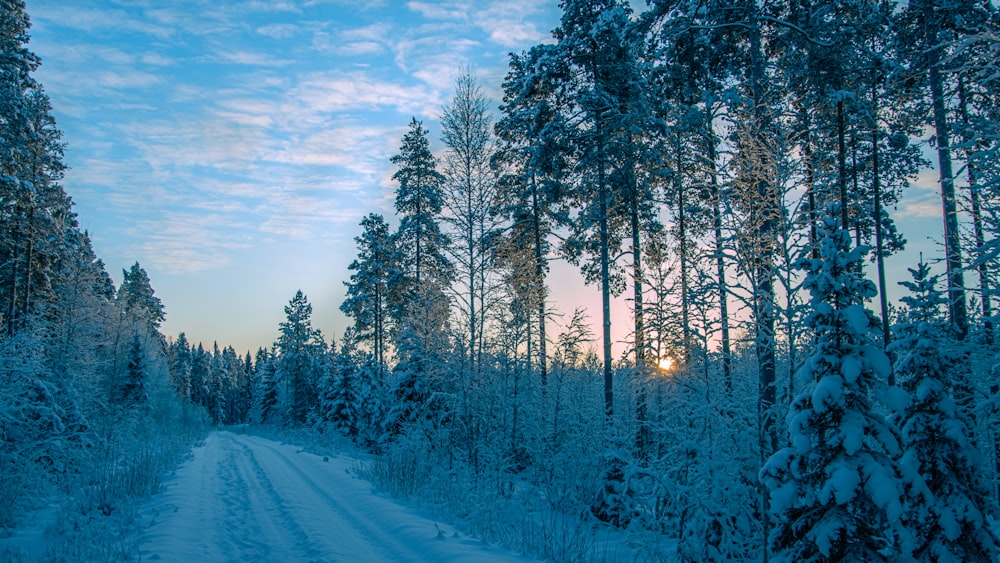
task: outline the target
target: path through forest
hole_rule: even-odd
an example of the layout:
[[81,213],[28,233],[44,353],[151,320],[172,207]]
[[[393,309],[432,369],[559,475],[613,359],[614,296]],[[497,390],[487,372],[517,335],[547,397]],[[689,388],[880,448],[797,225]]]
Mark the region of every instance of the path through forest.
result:
[[421,512],[374,493],[370,483],[355,476],[356,460],[347,457],[325,458],[304,452],[295,447],[258,437],[222,431],[212,433],[167,482],[163,492],[151,498],[143,510],[144,520],[150,522],[140,549],[142,560],[189,561],[437,561],[527,561],[522,557],[455,533],[453,528],[434,522]]

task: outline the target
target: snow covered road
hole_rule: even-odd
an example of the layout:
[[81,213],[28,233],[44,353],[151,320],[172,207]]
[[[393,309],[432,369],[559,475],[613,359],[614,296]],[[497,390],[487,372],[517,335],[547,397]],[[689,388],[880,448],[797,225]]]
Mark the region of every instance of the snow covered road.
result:
[[527,561],[523,557],[453,533],[452,528],[436,524],[418,511],[372,493],[371,484],[354,476],[355,459],[325,458],[299,451],[296,447],[253,436],[214,431],[166,483],[164,491],[152,498],[142,511],[144,522],[149,522],[140,551],[142,560],[185,561],[374,561],[416,562],[469,561]]

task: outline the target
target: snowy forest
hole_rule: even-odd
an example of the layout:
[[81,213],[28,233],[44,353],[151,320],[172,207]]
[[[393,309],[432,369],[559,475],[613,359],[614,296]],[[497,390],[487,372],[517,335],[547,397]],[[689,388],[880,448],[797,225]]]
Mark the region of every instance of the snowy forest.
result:
[[[552,40],[510,56],[501,100],[489,100],[471,68],[458,73],[451,102],[441,110],[439,139],[414,117],[394,154],[395,216],[368,214],[358,226],[341,309],[353,324],[335,340],[312,326],[312,306],[301,290],[289,299],[273,346],[246,353],[160,333],[166,310],[141,264],[130,267],[117,287],[79,225],[63,180],[63,140],[42,85],[32,77],[41,61],[28,49],[30,23],[22,0],[1,0],[0,18],[0,530],[15,528],[23,516],[61,497],[63,535],[113,527],[126,503],[156,492],[160,479],[213,424],[292,432],[367,453],[366,472],[379,489],[429,508],[484,538],[543,560],[604,560],[602,538],[621,537],[640,561],[997,561],[1000,493],[1000,346],[994,295],[1000,270],[1000,14],[989,0],[834,1],[653,0],[642,10],[623,0],[565,0]],[[940,187],[941,253],[906,266],[891,260],[908,236],[893,219],[898,203],[920,172],[932,172]],[[576,266],[601,298],[601,311],[557,311],[547,275],[557,259]],[[886,268],[908,269],[907,280],[890,289]],[[630,315],[612,318],[611,299],[626,298]],[[612,342],[612,323],[629,327],[627,342]]]

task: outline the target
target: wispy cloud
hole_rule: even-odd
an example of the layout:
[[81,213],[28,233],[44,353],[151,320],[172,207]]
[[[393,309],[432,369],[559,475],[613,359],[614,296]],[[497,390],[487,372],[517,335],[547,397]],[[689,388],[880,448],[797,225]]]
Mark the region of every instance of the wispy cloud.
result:
[[258,27],[255,33],[278,40],[292,38],[302,31],[298,25],[283,23],[277,23],[275,24],[270,24]]
[[[104,7],[100,8],[54,0],[31,2],[28,7],[30,16],[35,25],[68,28],[88,32],[102,32],[110,30],[148,35],[161,39],[169,38],[174,32],[173,26],[160,24],[161,18],[149,17],[145,19],[137,17],[123,10]],[[156,16],[153,12],[146,16]]]
[[331,113],[358,110],[367,110],[392,109],[402,114],[413,113],[428,115],[443,102],[442,94],[423,85],[411,85],[379,79],[370,74],[356,71],[333,71],[314,73],[306,77],[290,92],[289,97],[293,102],[314,113],[319,112]]
[[178,63],[175,59],[166,57],[159,53],[153,52],[149,52],[141,56],[142,63],[149,65],[158,66],[162,67],[174,65]]
[[469,4],[465,2],[450,1],[432,2],[426,2],[412,1],[407,3],[408,9],[419,14],[425,18],[436,20],[464,20],[467,16],[470,10]]
[[115,89],[122,89],[145,88],[161,83],[163,79],[159,76],[151,73],[139,71],[108,71],[99,73],[95,78],[103,86]]
[[224,216],[213,213],[183,213],[167,212],[157,219],[138,222],[136,227],[142,231],[145,241],[141,246],[144,261],[168,272],[176,274],[190,273],[223,267],[232,262],[231,254],[236,250],[248,248],[252,245],[237,233],[246,232],[249,225],[238,222],[231,216]]
[[210,59],[215,61],[240,65],[278,67],[290,65],[295,62],[287,59],[282,59],[266,53],[243,50],[219,50],[212,55]]
[[532,18],[540,12],[540,3],[533,0],[507,0],[493,3],[484,9],[476,10],[474,18],[475,23],[487,33],[491,41],[508,48],[520,47],[549,40],[551,40],[550,29],[540,30]]

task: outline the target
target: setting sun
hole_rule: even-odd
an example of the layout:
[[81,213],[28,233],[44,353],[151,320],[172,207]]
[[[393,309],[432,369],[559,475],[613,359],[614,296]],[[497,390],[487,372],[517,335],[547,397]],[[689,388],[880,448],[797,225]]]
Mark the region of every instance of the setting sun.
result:
[[669,371],[672,367],[673,362],[672,358],[668,357],[664,357],[659,360],[659,366],[661,370]]

